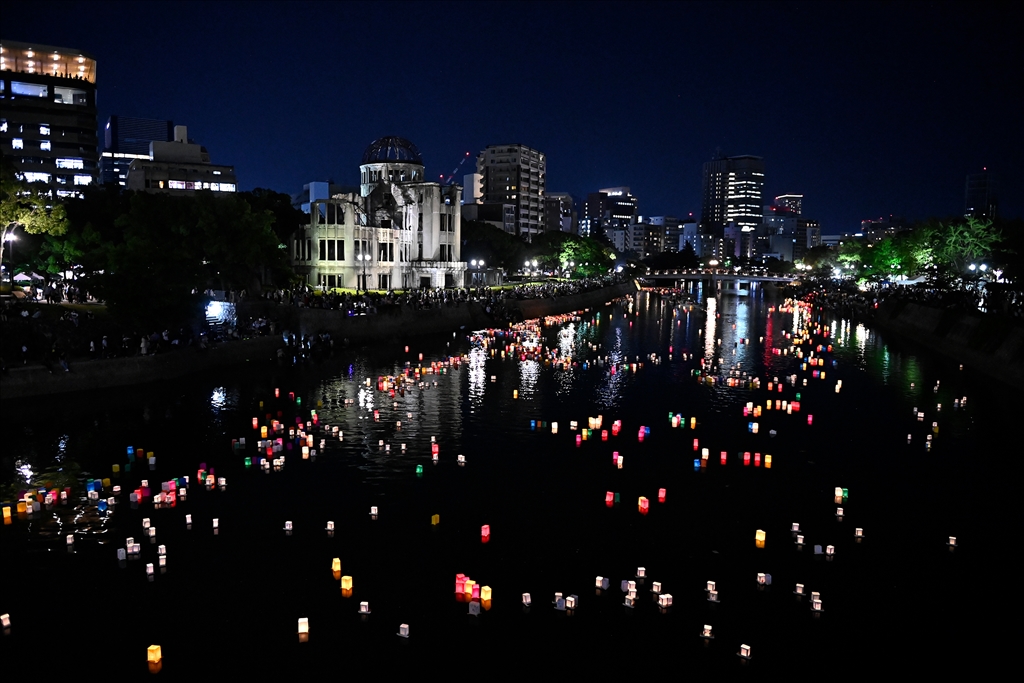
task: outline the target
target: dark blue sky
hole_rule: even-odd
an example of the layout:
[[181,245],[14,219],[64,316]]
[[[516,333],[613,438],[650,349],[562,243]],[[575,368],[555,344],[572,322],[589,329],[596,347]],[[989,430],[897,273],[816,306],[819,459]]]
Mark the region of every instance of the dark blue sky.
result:
[[753,154],[765,157],[768,197],[787,192],[805,193],[805,213],[822,221],[825,234],[856,227],[861,219],[891,215],[914,219],[963,213],[965,174],[987,167],[999,173],[1001,214],[1021,217],[1024,184],[1021,93],[1024,59],[1015,16],[988,3],[906,3],[465,3],[191,2],[6,4],[2,29],[4,38],[81,49],[97,57],[101,126],[109,114],[172,119],[209,149],[213,162],[235,165],[241,189],[265,187],[291,194],[313,179],[355,184],[362,151],[376,137],[399,134],[418,144],[431,176],[448,175],[468,150],[474,155],[486,145],[520,141],[548,155],[548,191],[568,191],[578,198],[605,186],[628,185],[639,198],[642,214],[699,215],[701,165],[719,149],[726,155]]

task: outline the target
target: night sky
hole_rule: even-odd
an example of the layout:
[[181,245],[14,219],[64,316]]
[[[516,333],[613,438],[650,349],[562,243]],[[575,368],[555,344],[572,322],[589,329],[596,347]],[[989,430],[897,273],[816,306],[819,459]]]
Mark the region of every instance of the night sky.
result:
[[407,137],[422,150],[428,177],[448,176],[468,150],[472,155],[456,176],[472,171],[476,153],[489,144],[521,142],[548,155],[548,192],[568,191],[578,199],[602,187],[626,185],[638,196],[642,215],[700,216],[701,165],[719,150],[726,155],[753,154],[766,158],[766,199],[785,192],[804,193],[804,214],[821,221],[824,235],[854,229],[862,219],[893,215],[912,220],[963,213],[965,174],[987,168],[999,174],[1001,215],[1022,216],[1024,59],[1017,13],[984,3],[522,3],[276,3],[266,2],[14,3],[3,7],[3,38],[80,49],[97,57],[100,127],[110,114],[171,119],[210,151],[212,162],[235,165],[241,190],[263,187],[293,194],[312,179],[355,185],[362,152],[371,141],[386,134]]

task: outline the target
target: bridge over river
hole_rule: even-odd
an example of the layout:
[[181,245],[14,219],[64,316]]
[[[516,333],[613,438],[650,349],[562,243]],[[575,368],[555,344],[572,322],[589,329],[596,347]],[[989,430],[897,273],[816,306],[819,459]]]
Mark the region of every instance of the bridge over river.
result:
[[779,285],[784,285],[800,279],[794,276],[777,276],[764,273],[738,271],[723,269],[668,269],[666,270],[652,270],[639,279],[642,283],[654,286],[662,286],[685,287],[686,283],[701,282],[708,283],[717,290],[748,292],[753,284],[775,283]]

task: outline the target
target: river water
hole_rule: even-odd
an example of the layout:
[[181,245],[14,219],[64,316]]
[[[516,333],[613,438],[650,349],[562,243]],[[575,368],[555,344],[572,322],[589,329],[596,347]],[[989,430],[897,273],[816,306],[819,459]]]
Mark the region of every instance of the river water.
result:
[[[778,292],[755,288],[746,296],[692,290],[693,306],[646,292],[541,328],[540,341],[575,362],[568,366],[501,353],[511,336],[471,340],[466,332],[396,347],[347,350],[299,366],[232,369],[179,381],[5,406],[4,501],[43,481],[72,486],[69,500],[14,519],[0,530],[0,613],[9,613],[12,625],[0,640],[5,672],[96,672],[116,678],[146,676],[146,647],[161,645],[163,678],[209,672],[353,671],[371,675],[428,666],[457,675],[586,670],[749,675],[772,669],[792,673],[969,665],[981,669],[1013,632],[1000,622],[1010,570],[1019,454],[1015,393],[893,342],[854,321],[786,304]],[[260,468],[253,422],[312,420],[315,456],[305,460],[293,439],[281,470]],[[163,508],[127,500],[144,478],[156,492],[162,481],[190,476],[187,499]],[[391,396],[376,379],[454,357],[460,359]],[[454,592],[459,572],[494,591],[477,616]],[[85,481],[105,476],[123,489],[109,511],[85,499]],[[227,484],[206,488],[195,480],[203,463]],[[334,557],[354,584],[345,597],[330,568]],[[137,460],[126,473],[128,447],[155,454],[155,466]],[[127,536],[141,544],[140,556],[118,563]],[[554,592],[578,598],[575,610],[555,609]],[[625,606],[622,580],[637,580],[635,605]],[[659,609],[654,581],[673,597],[671,608]],[[584,440],[581,431],[598,415],[603,424]],[[309,619],[306,643],[296,635],[299,618]],[[719,603],[708,602],[707,581],[715,581]],[[822,612],[813,612],[810,592],[819,592]],[[799,523],[805,545],[796,544],[791,524]],[[158,531],[152,541],[144,535],[144,518]],[[749,662],[736,656],[743,643],[751,647]],[[597,575],[611,580],[606,591],[594,587]],[[410,638],[395,635],[405,622]]]

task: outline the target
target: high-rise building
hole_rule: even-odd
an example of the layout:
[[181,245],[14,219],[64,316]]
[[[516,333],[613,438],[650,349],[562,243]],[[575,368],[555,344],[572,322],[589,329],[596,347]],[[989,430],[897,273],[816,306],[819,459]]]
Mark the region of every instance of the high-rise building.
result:
[[133,159],[150,159],[150,143],[155,141],[162,142],[174,141],[174,123],[169,120],[159,120],[112,115],[108,119],[104,131],[104,147],[100,160],[100,181],[104,184],[117,184],[125,187],[129,165]]
[[967,175],[965,187],[965,216],[983,219],[996,219],[998,209],[997,186],[997,180],[994,174],[986,169],[981,172]]
[[545,197],[545,229],[549,231],[558,231],[572,233],[577,233],[577,216],[572,196],[567,193],[548,193]]
[[742,230],[751,231],[761,223],[763,208],[762,204],[765,178],[763,157],[745,155],[715,159],[704,164],[702,182],[702,212],[700,224],[701,232],[719,237],[724,236],[724,228],[732,222]]
[[521,144],[490,145],[477,156],[477,172],[480,176],[480,202],[487,204],[513,204],[516,208],[516,235],[527,241],[532,241],[532,236],[545,231],[544,200],[546,184],[546,156],[538,151]]
[[54,198],[80,196],[82,187],[93,183],[98,175],[96,88],[96,61],[92,56],[77,49],[11,41],[3,38],[0,42],[0,146],[4,155],[12,158],[15,168],[30,182],[45,183]]
[[190,196],[201,190],[209,190],[216,193],[237,191],[234,167],[212,164],[206,148],[188,140],[186,126],[174,126],[174,140],[169,142],[150,141],[148,158],[131,160],[125,183],[126,189],[183,196]]
[[790,213],[797,215],[802,215],[802,204],[804,196],[801,194],[786,194],[775,197],[774,204],[777,210]]
[[629,187],[622,186],[602,189],[597,192],[588,194],[584,209],[585,224],[581,221],[581,234],[597,237],[607,234],[613,229],[625,228],[639,221],[638,199],[631,192]]

